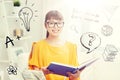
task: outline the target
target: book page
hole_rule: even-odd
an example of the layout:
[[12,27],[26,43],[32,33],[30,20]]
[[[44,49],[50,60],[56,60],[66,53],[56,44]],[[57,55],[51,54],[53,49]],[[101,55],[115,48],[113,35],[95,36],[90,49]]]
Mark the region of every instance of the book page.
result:
[[100,58],[94,58],[90,59],[82,63],[78,68],[80,70],[81,70],[86,67],[92,64],[98,60]]

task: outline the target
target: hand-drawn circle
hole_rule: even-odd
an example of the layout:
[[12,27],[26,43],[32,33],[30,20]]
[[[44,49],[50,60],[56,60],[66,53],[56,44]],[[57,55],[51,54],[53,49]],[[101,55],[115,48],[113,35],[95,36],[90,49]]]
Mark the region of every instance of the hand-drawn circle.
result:
[[113,28],[109,25],[103,25],[102,29],[101,27],[101,32],[104,36],[108,36],[112,35],[113,31]]

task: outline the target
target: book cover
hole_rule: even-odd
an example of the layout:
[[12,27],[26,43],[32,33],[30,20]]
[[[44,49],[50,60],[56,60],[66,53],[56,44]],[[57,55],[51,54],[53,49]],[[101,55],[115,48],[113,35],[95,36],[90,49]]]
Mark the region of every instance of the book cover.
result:
[[67,73],[68,72],[70,72],[74,74],[76,71],[77,70],[81,70],[86,67],[90,65],[99,59],[97,58],[95,59],[91,59],[87,61],[86,61],[79,66],[77,67],[72,66],[64,64],[53,62],[51,62],[49,66],[46,68],[53,72],[53,74],[56,74],[64,76],[68,76]]

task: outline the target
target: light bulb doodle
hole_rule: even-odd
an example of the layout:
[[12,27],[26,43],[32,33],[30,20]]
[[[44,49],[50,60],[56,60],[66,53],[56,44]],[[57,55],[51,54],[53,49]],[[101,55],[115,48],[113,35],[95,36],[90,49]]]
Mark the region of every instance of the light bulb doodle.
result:
[[86,53],[89,53],[96,49],[100,46],[101,42],[101,40],[99,36],[95,33],[89,32],[82,34],[82,36],[80,38],[80,42],[84,48],[85,47],[87,50],[88,48],[88,52]]
[[13,74],[16,75],[17,75],[17,67],[10,65],[7,69],[9,75]]
[[19,11],[18,15],[19,17],[22,21],[27,32],[28,31],[29,33],[30,29],[30,22],[33,16],[33,12],[32,9],[31,9],[28,7],[24,7]]

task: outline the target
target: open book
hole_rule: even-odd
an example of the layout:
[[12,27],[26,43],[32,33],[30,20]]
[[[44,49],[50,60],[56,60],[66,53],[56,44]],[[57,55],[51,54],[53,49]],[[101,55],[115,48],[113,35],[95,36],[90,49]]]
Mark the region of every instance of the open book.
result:
[[86,61],[79,66],[77,67],[72,66],[64,64],[53,62],[52,61],[48,67],[46,68],[54,73],[52,74],[56,74],[64,76],[68,76],[67,73],[68,72],[70,72],[74,74],[74,72],[75,74],[77,70],[81,70],[86,67],[90,65],[99,59],[97,58],[93,59],[91,59]]

